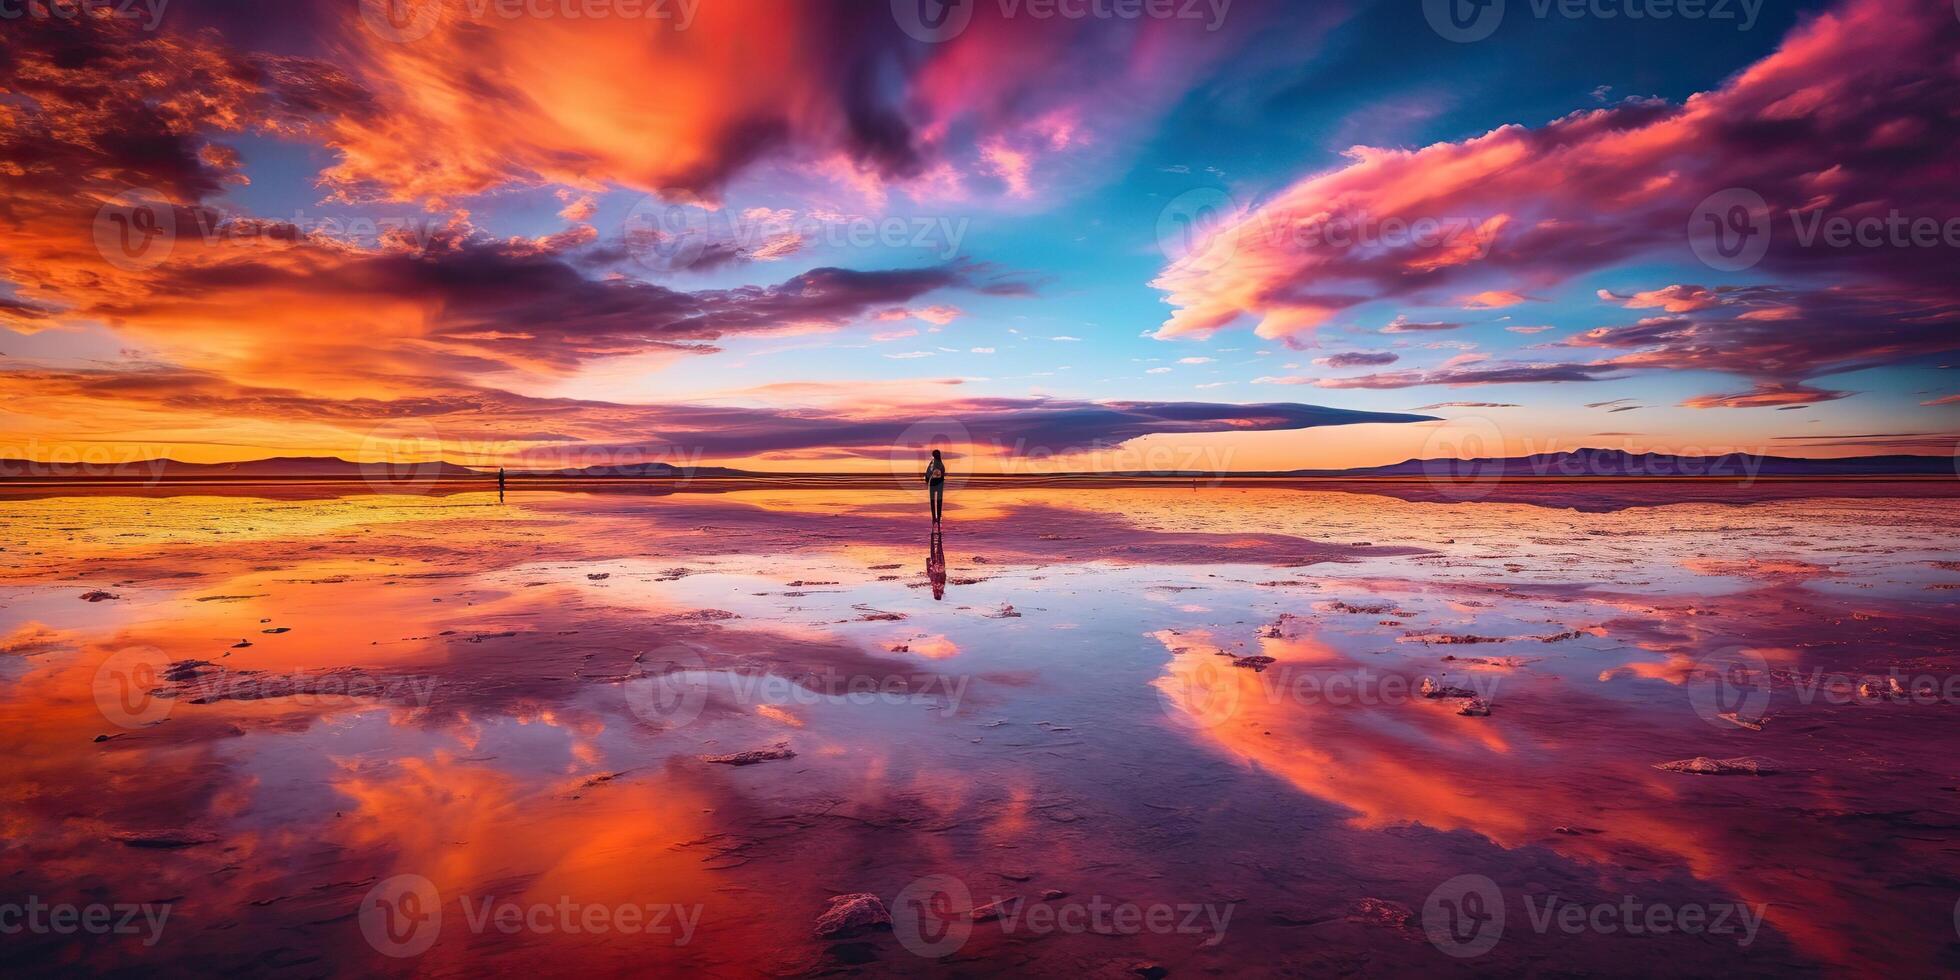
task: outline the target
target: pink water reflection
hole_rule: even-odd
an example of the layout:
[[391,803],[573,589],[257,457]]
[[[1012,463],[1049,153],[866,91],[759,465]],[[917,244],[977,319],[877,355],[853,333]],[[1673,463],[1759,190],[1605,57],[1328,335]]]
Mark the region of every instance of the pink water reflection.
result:
[[[318,498],[80,496],[0,501],[17,538],[0,579],[4,726],[8,892],[52,902],[170,904],[162,934],[11,936],[8,965],[25,971],[222,968],[256,972],[707,969],[720,972],[935,971],[900,927],[820,939],[813,928],[833,896],[869,892],[892,904],[919,878],[950,874],[980,904],[1191,909],[1201,927],[1080,934],[982,915],[950,960],[971,970],[1133,974],[1138,964],[1240,972],[1502,970],[1926,969],[1954,955],[1951,801],[1955,704],[1805,694],[1806,675],[1952,677],[1960,628],[1947,500],[1820,497],[1579,512],[1515,502],[1447,504],[1353,493],[1143,489],[969,491],[948,508],[944,598],[936,600],[917,503],[904,494],[770,489],[712,495],[544,494]],[[1759,935],[1627,935],[1533,929],[1524,902],[1563,901],[1762,907]],[[1457,961],[1424,937],[1424,903],[1460,874],[1482,874],[1501,887],[1511,920],[1489,953]],[[426,883],[443,920],[423,951],[371,941],[362,912],[401,875]],[[1740,657],[1762,665],[1769,721],[1756,731],[1697,711],[1710,664]],[[1774,776],[1696,776],[1653,767],[1692,756],[1769,758]],[[1488,717],[1416,693],[1425,677],[1488,695]],[[476,909],[516,908],[515,932]]]

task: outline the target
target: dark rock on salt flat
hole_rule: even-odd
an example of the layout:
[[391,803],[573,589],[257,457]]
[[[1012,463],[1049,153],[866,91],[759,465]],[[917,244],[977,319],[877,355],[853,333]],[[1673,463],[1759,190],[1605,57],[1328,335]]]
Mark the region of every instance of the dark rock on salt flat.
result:
[[735,766],[746,766],[771,761],[794,758],[797,754],[786,746],[780,745],[768,749],[754,750],[737,753],[702,757],[705,762]]
[[1421,696],[1432,699],[1475,699],[1477,694],[1473,691],[1439,682],[1432,678],[1424,677],[1421,682],[1418,691]]
[[1755,757],[1741,757],[1726,759],[1713,759],[1706,757],[1695,758],[1654,764],[1654,768],[1665,771],[1709,775],[1728,775],[1732,774],[1765,775],[1774,774],[1780,771],[1772,761]]
[[663,622],[686,623],[696,623],[721,622],[741,618],[739,614],[725,610],[709,608],[704,608],[663,617]]
[[1257,672],[1262,672],[1269,665],[1277,661],[1273,657],[1261,655],[1245,656],[1232,659],[1232,666],[1252,669]]
[[1408,634],[1401,639],[1411,642],[1420,642],[1425,644],[1458,645],[1483,644],[1504,642],[1510,638],[1472,635],[1431,634]]
[[1399,929],[1407,927],[1414,914],[1409,907],[1400,903],[1368,896],[1356,902],[1345,915],[1348,920]]
[[1538,661],[1515,657],[1492,658],[1474,657],[1460,657],[1453,655],[1446,655],[1440,659],[1445,662],[1451,662],[1510,668],[1520,667]]
[[189,847],[218,841],[217,835],[206,832],[177,829],[175,830],[125,831],[113,833],[111,838],[127,846],[150,849],[173,849]]
[[165,670],[163,674],[163,680],[174,683],[189,681],[206,672],[204,668],[217,668],[215,664],[209,661],[201,660],[186,660],[171,663]]
[[1389,603],[1369,604],[1352,604],[1344,601],[1336,600],[1329,605],[1329,611],[1357,614],[1378,615],[1387,614],[1395,607]]
[[1463,716],[1478,717],[1488,717],[1491,713],[1491,707],[1488,702],[1480,698],[1472,698],[1462,706],[1458,713]]
[[98,602],[110,600],[116,600],[122,597],[118,594],[114,594],[99,590],[95,590],[83,594],[80,598],[84,601],[93,602]]
[[877,895],[870,893],[853,893],[830,898],[831,907],[818,918],[814,932],[820,937],[847,936],[869,928],[890,927],[891,919],[888,911]]
[[1896,677],[1866,677],[1858,685],[1858,696],[1865,700],[1903,698],[1908,694]]

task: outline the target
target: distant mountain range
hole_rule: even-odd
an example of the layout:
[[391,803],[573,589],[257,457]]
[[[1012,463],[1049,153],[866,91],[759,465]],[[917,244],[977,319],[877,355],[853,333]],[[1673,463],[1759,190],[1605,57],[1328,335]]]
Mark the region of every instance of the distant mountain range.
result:
[[690,469],[659,462],[614,466],[597,465],[577,468],[543,470],[509,470],[508,475],[512,477],[539,478],[672,478],[682,476],[704,477],[756,475],[745,471],[721,467],[694,467]]
[[[1590,478],[1678,478],[1956,476],[1956,459],[1944,456],[1888,455],[1822,459],[1743,454],[1692,457],[1602,449],[1585,449],[1510,458],[1452,459],[1416,459],[1380,466],[1337,470],[1315,469],[1223,475],[1318,478],[1395,478],[1464,480]],[[333,457],[275,457],[261,460],[208,464],[159,459],[122,463],[52,463],[0,458],[0,479],[226,480],[243,479],[393,480],[404,481],[488,479],[497,472],[442,462],[407,464],[358,463]],[[543,470],[508,470],[510,479],[589,479],[714,477],[782,478],[823,474],[760,473],[720,467],[680,468],[664,462]],[[1077,478],[1102,476],[1135,478],[1140,476],[1213,477],[1222,474],[1181,472],[1174,474],[1054,474]],[[843,478],[868,474],[834,474]]]
[[194,463],[165,459],[156,459],[126,462],[45,462],[0,458],[0,478],[133,479],[319,478],[324,479],[363,479],[372,477],[397,479],[464,478],[482,476],[480,471],[444,462],[413,464],[356,463],[335,457],[277,457],[226,463]]
[[1507,458],[1453,459],[1413,459],[1383,466],[1338,470],[1293,470],[1287,475],[1345,477],[1407,477],[1468,480],[1596,477],[1600,478],[1687,477],[1741,478],[1763,476],[1863,476],[1956,475],[1956,459],[1944,456],[1887,455],[1821,459],[1731,453],[1714,456],[1683,456],[1604,449],[1581,450]]

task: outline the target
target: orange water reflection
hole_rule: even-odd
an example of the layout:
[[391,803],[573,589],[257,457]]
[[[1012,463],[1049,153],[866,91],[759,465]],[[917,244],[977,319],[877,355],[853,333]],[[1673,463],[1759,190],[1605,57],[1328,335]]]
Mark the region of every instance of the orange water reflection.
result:
[[[1485,874],[1515,895],[1769,904],[1762,936],[1746,949],[1708,937],[1569,936],[1516,926],[1478,965],[1501,970],[1550,961],[1568,970],[1927,967],[1952,948],[1951,829],[1942,817],[1960,770],[1940,745],[1955,733],[1951,704],[1803,702],[1789,680],[1811,670],[1951,676],[1960,623],[1944,501],[1805,499],[1580,513],[1512,503],[1442,505],[1357,494],[1230,489],[965,492],[948,506],[943,571],[930,558],[913,494],[809,491],[659,496],[530,492],[273,501],[234,496],[0,498],[12,562],[0,575],[0,729],[9,753],[1,869],[14,893],[67,901],[170,902],[173,918],[154,946],[135,935],[14,937],[7,964],[27,972],[127,968],[463,973],[486,966],[614,974],[664,968],[796,975],[873,964],[879,972],[932,973],[898,929],[823,940],[812,928],[832,896],[867,891],[891,902],[923,875],[952,874],[985,901],[1164,903],[1230,909],[1227,934],[1024,935],[992,919],[978,923],[954,960],[974,970],[1127,973],[1137,962],[1260,973],[1338,969],[1429,971],[1455,963],[1422,938],[1424,898],[1455,874]],[[1710,655],[1740,649],[1780,679],[1760,732],[1702,717],[1690,696]],[[377,895],[401,911],[400,875],[426,882],[444,917],[436,939],[408,956],[363,929]],[[1691,776],[1652,767],[1692,756],[1774,758],[1775,776]],[[666,933],[564,928],[631,908],[665,911]],[[1489,717],[1414,693],[1424,676],[1486,696]],[[484,901],[539,915],[508,932],[472,913]],[[147,700],[99,703],[104,683],[140,676]]]

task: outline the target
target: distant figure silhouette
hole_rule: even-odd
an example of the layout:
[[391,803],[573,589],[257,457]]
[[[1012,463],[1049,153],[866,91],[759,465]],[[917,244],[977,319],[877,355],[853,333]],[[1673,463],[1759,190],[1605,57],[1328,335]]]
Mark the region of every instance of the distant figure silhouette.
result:
[[942,518],[946,467],[943,461],[940,450],[932,450],[932,459],[925,470],[924,479],[928,486],[930,499],[931,519],[934,525],[939,524]]
[[503,500],[506,486],[506,473],[504,468],[500,466],[498,474],[498,485],[500,502]]
[[946,565],[941,531],[935,526],[930,536],[927,572],[935,600],[943,600],[947,580]]

